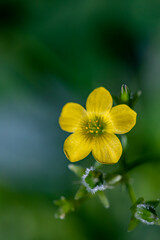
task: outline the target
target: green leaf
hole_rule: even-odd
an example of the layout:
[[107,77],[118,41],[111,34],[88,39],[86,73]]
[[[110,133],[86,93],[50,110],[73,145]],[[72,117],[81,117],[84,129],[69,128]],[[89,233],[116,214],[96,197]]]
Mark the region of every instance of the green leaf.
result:
[[103,205],[105,208],[109,208],[110,207],[109,202],[107,197],[103,191],[98,191],[96,195],[98,196],[100,201]]
[[148,204],[152,206],[154,208],[155,208],[159,205],[160,201],[160,199],[156,199],[158,200],[147,201],[146,204]]
[[144,203],[144,197],[143,199],[142,197],[138,199],[135,204],[131,206],[130,210],[134,213],[136,209],[138,204],[143,203]]
[[122,179],[122,175],[118,174],[107,174],[105,178],[106,184],[112,186],[113,186],[119,183]]
[[75,196],[75,200],[78,200],[86,196],[87,194],[88,196],[88,193],[85,186],[81,185],[77,192]]
[[78,177],[82,177],[85,172],[85,169],[80,166],[77,166],[73,164],[69,164],[68,167],[71,171],[75,173]]
[[142,90],[141,92],[140,90],[136,92],[130,99],[130,104],[129,104],[131,108],[133,108],[142,94]]
[[133,217],[135,216],[132,216],[129,224],[128,231],[129,232],[135,229],[136,227],[139,223],[139,221],[135,218]]

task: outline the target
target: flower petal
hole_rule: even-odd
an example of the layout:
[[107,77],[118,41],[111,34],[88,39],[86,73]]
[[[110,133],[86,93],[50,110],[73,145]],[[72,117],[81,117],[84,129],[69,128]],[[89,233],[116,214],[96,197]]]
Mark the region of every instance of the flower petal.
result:
[[114,133],[119,134],[123,134],[128,132],[134,127],[136,123],[136,119],[137,113],[131,109],[131,108],[124,104],[120,104],[122,105],[118,105],[114,107],[113,107],[110,113],[110,119],[112,123],[112,128]]
[[86,108],[88,112],[101,113],[105,112],[106,111],[110,111],[111,107],[112,107],[113,101],[111,94],[110,95],[109,91],[102,87],[99,87],[92,91],[88,97],[86,104]]
[[116,135],[109,133],[107,133],[102,136],[94,139],[94,143],[92,153],[94,158],[99,162],[105,164],[112,164],[116,163],[120,159],[122,152],[122,146],[120,141]]
[[63,107],[60,118],[59,119],[59,123],[60,125],[63,130],[68,132],[72,132],[76,131],[79,123],[81,119],[85,116],[86,116],[86,111],[80,104],[74,103],[68,103]]
[[65,140],[64,145],[64,152],[66,156],[71,162],[75,162],[84,159],[91,151],[91,142],[89,138],[80,132],[76,132],[72,134]]

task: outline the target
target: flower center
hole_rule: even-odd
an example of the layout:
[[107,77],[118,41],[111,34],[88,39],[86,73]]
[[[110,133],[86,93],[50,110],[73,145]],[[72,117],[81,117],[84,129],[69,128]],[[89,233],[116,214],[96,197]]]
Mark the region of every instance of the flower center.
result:
[[104,121],[102,117],[97,117],[97,116],[93,118],[89,118],[88,122],[87,120],[84,128],[86,133],[93,136],[102,135],[100,134],[104,133],[106,127],[106,123]]

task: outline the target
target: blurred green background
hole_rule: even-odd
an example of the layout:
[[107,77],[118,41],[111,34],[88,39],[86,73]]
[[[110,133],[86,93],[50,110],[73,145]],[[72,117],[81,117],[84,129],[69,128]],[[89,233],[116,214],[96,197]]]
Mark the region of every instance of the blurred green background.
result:
[[[55,208],[53,204],[53,199],[59,199],[62,194],[70,198],[79,187],[75,183],[77,179],[68,169],[68,161],[63,153],[62,147],[67,134],[61,130],[58,124],[58,120],[62,107],[66,102],[73,101],[84,105],[88,94],[96,87],[105,86],[114,96],[119,94],[121,85],[125,83],[133,92],[141,89],[143,94],[136,107],[138,115],[136,127],[128,134],[129,142],[128,159],[131,161],[145,155],[160,155],[160,112],[159,108],[160,98],[160,1],[154,0],[109,1],[103,0],[34,0],[0,0],[0,240],[60,240],[67,239],[74,240],[115,239],[122,240],[131,239],[159,240],[160,228],[153,226],[146,226],[141,224],[132,232],[128,234],[127,230],[131,214],[129,209],[131,205],[127,192],[119,186],[114,191],[108,190],[108,196],[111,206],[108,210],[104,209],[96,199],[85,203],[76,213],[72,214],[62,221],[54,219]],[[142,166],[131,172],[134,187],[137,197],[143,196],[146,200],[160,198],[160,164],[153,163]],[[89,166],[95,162],[91,159],[78,163],[85,166]],[[109,171],[112,166],[108,166]]]

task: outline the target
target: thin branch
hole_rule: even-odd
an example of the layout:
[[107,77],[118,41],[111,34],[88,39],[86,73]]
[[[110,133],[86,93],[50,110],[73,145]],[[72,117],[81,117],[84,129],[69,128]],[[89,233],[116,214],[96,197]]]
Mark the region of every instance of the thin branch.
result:
[[141,165],[148,163],[153,163],[153,162],[157,163],[159,162],[160,164],[160,156],[150,156],[146,157],[140,158],[130,163],[127,163],[125,167],[126,171],[128,172]]
[[135,193],[132,186],[129,181],[129,180],[125,182],[125,184],[127,188],[130,198],[133,204],[136,202],[136,198]]

